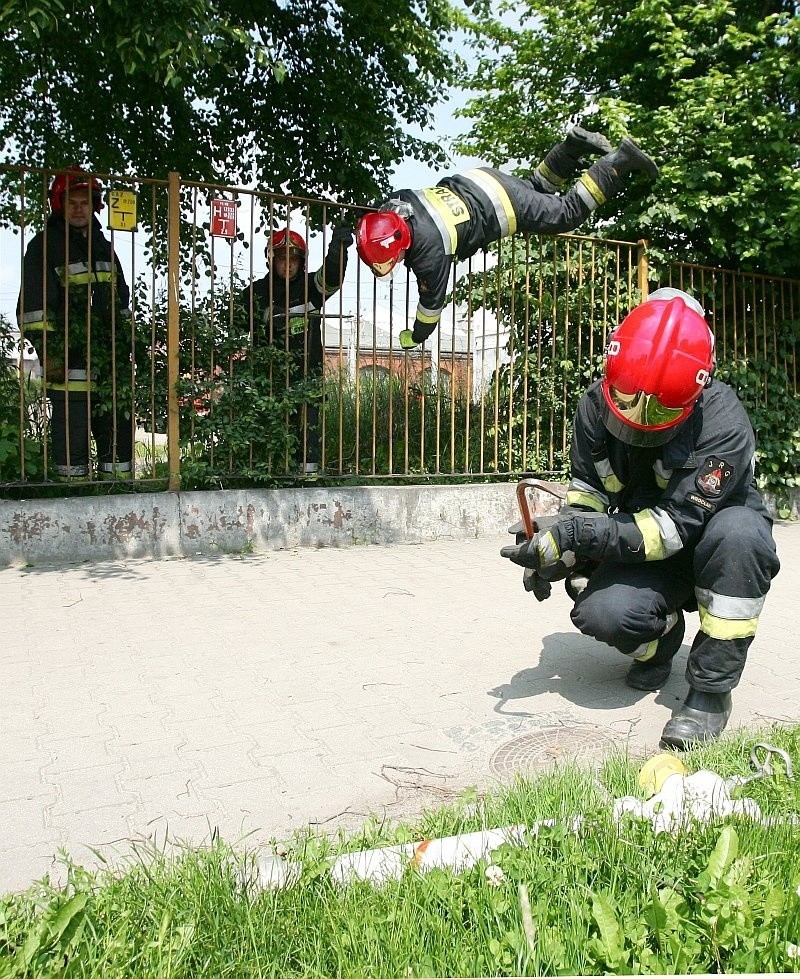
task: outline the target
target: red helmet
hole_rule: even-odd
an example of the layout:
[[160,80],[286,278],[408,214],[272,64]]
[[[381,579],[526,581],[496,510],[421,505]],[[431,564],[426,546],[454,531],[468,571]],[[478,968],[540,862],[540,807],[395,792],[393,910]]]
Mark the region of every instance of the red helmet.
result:
[[676,434],[679,427],[691,413],[698,398],[710,381],[714,365],[714,341],[696,300],[677,290],[657,290],[648,301],[633,309],[609,338],[602,384],[604,424],[612,435],[629,444],[651,446],[664,444]]
[[388,275],[397,263],[403,259],[406,249],[411,245],[411,233],[407,221],[399,214],[393,211],[382,211],[365,214],[358,222],[356,233],[357,250],[360,257],[371,269],[378,278]]
[[267,254],[270,259],[274,258],[275,253],[280,251],[297,252],[304,258],[307,250],[304,238],[298,233],[291,230],[287,227],[278,231],[271,235],[267,250]]
[[78,190],[87,189],[91,190],[93,210],[99,213],[102,208],[102,186],[97,179],[87,174],[79,166],[70,166],[65,173],[56,175],[48,192],[48,197],[52,213],[63,214],[63,204],[64,196],[67,190],[72,193]]

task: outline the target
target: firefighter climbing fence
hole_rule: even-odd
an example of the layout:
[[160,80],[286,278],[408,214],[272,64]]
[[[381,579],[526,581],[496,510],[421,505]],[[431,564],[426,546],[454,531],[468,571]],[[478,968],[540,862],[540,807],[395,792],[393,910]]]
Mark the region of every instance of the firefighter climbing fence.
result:
[[[583,236],[515,236],[453,268],[451,296],[440,325],[426,345],[402,351],[398,333],[413,321],[417,298],[415,279],[403,269],[389,282],[378,280],[358,261],[354,246],[337,251],[336,227],[354,227],[364,207],[238,187],[192,182],[171,174],[168,180],[91,175],[103,189],[98,219],[119,260],[120,272],[102,283],[90,249],[79,271],[70,234],[47,218],[52,171],[1,167],[0,202],[3,217],[0,339],[5,360],[0,375],[0,484],[7,493],[87,485],[100,476],[114,476],[130,486],[124,467],[101,466],[103,421],[115,465],[126,444],[133,442],[135,488],[291,485],[321,476],[333,480],[450,480],[506,478],[524,471],[559,477],[566,469],[572,415],[581,392],[599,372],[608,332],[657,285],[675,285],[697,296],[709,313],[721,369],[765,405],[798,396],[797,338],[800,315],[800,282],[673,262],[649,266],[646,244]],[[288,226],[302,237],[308,273],[300,288],[273,274],[265,285],[270,235]],[[83,391],[66,397],[68,425],[54,407],[72,381],[73,363],[84,369]],[[84,444],[91,457],[88,473],[66,473],[53,464],[59,453],[71,463],[82,455]],[[50,312],[47,330],[25,329],[38,309]],[[45,228],[45,247],[26,259],[31,241]],[[39,262],[37,274],[23,276],[24,262]],[[17,333],[18,307],[24,336]]]

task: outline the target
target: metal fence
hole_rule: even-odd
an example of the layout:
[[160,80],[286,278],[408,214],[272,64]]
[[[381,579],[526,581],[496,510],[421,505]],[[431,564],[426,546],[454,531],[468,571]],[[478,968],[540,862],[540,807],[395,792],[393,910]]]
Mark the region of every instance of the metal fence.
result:
[[[579,396],[601,367],[607,332],[657,284],[674,284],[697,295],[709,311],[720,358],[784,376],[786,396],[797,395],[796,343],[786,339],[800,307],[800,283],[677,263],[649,269],[645,244],[579,236],[515,236],[453,269],[452,295],[439,327],[427,343],[409,352],[400,349],[399,332],[413,321],[417,298],[415,279],[404,272],[388,282],[376,280],[357,259],[354,247],[338,252],[336,226],[355,226],[363,207],[242,188],[187,182],[174,173],[165,181],[100,174],[103,231],[119,261],[118,273],[104,286],[111,299],[103,308],[92,255],[82,257],[89,268],[66,282],[66,311],[32,287],[24,263],[37,262],[42,280],[52,265],[78,268],[69,233],[47,224],[47,192],[53,172],[2,167],[0,193],[8,230],[2,232],[3,343],[8,366],[0,375],[0,485],[10,491],[84,485],[109,476],[141,488],[284,484],[313,478],[423,480],[505,477],[527,470],[555,477],[566,470],[571,420]],[[307,273],[299,300],[286,279],[266,275],[269,235],[288,226],[299,234],[307,250]],[[48,330],[28,330],[31,317],[50,303],[52,324]],[[82,390],[69,392],[74,365],[84,371]],[[128,445],[133,473],[118,465]],[[15,336],[19,283],[22,337]],[[87,472],[71,464],[89,455]],[[318,289],[326,296],[319,310],[313,309]],[[774,396],[775,384],[764,385],[764,398]],[[291,314],[275,315],[276,299]]]

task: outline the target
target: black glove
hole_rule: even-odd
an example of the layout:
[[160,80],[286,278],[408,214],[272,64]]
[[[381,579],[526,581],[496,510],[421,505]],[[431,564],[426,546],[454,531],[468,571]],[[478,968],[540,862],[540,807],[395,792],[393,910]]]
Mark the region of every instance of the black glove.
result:
[[331,237],[331,244],[338,243],[340,247],[346,249],[352,244],[353,238],[353,232],[349,225],[345,224],[341,224],[334,228]]
[[504,546],[501,550],[501,555],[521,567],[538,571],[543,567],[555,562],[560,558],[560,553],[553,555],[552,559],[548,561],[548,546],[553,539],[549,531],[544,533],[537,533],[530,539],[520,544]]
[[524,587],[527,592],[532,592],[537,601],[541,602],[550,597],[552,589],[551,583],[540,576],[538,572],[530,569],[525,569],[523,576],[523,583]]
[[[523,578],[523,584],[526,591],[533,593],[537,600],[541,602],[550,597],[552,589],[550,582],[558,577],[549,574],[555,568],[548,568],[543,574],[526,566]],[[524,521],[520,520],[508,528],[508,532],[515,536],[515,542],[517,546],[529,543],[525,529]],[[559,519],[557,514],[535,518],[534,526],[537,533],[550,529]],[[511,556],[505,553],[506,549],[500,552],[504,556]],[[565,568],[564,575],[567,573]]]

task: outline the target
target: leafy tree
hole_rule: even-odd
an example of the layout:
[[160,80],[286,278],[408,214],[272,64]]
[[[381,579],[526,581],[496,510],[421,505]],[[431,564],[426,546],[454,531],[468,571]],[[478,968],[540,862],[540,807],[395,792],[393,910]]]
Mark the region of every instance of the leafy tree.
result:
[[504,163],[513,158],[534,163],[572,118],[584,117],[587,124],[617,138],[629,133],[659,159],[661,178],[598,212],[598,220],[610,223],[611,234],[628,239],[649,238],[657,254],[667,251],[684,260],[791,276],[800,276],[800,119],[797,108],[800,91],[800,13],[794,0],[567,0],[555,5],[543,0],[513,0],[500,8],[517,13],[518,29],[495,19],[491,0],[478,0],[475,7],[479,64],[468,83],[478,94],[461,112],[475,124],[458,149]]
[[454,60],[445,43],[460,16],[449,0],[399,0],[389,6],[379,0],[264,0],[256,4],[232,0],[6,0],[0,9],[0,79],[4,95],[0,118],[0,161],[57,168],[79,161],[100,172],[130,172],[163,178],[172,169],[189,179],[262,185],[305,195],[331,193],[366,201],[386,189],[386,171],[405,155],[432,163],[445,161],[439,142],[414,135],[409,126],[427,127],[430,107],[442,97]]

